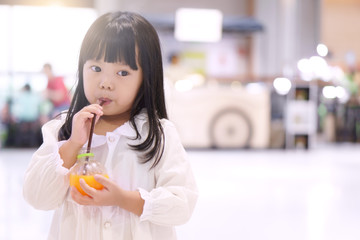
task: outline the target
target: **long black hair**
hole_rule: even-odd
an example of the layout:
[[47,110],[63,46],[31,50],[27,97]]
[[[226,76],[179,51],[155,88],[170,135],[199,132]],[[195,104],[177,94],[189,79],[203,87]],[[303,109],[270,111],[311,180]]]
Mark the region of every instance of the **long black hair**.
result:
[[129,121],[136,131],[136,139],[142,139],[135,123],[135,117],[144,107],[147,111],[149,126],[149,131],[146,139],[137,145],[130,145],[133,149],[144,152],[143,163],[148,162],[155,157],[152,167],[156,166],[160,160],[164,149],[164,136],[163,129],[160,123],[160,119],[167,118],[165,103],[163,84],[163,69],[161,51],[159,38],[155,29],[148,21],[138,14],[129,12],[115,12],[105,14],[99,17],[90,27],[82,43],[79,57],[78,68],[78,83],[64,123],[59,132],[58,136],[59,140],[68,140],[71,134],[73,116],[89,103],[85,96],[83,84],[83,67],[86,61],[92,59],[98,60],[104,58],[104,61],[109,63],[124,62],[134,70],[138,70],[137,61],[143,71],[143,80],[132,107]]

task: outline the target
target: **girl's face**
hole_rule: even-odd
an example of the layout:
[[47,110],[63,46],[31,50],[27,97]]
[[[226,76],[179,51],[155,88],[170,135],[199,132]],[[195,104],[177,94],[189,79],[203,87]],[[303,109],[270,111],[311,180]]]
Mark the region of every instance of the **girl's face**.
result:
[[117,116],[117,115],[125,117],[130,116],[130,111],[134,101],[142,82],[142,70],[139,65],[137,70],[133,70],[127,65],[120,62],[116,63],[109,63],[102,60],[89,60],[85,62],[83,70],[83,81],[85,94],[87,99],[91,104],[103,102],[103,110],[105,116]]

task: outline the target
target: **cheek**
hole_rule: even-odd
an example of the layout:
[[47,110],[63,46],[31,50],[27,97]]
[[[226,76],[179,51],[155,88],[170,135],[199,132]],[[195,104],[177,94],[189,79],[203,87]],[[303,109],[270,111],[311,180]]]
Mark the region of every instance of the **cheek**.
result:
[[127,95],[134,95],[136,96],[142,84],[142,78],[138,77],[137,78],[133,78],[128,81],[123,85],[124,89],[126,89]]
[[123,87],[121,92],[122,92],[121,96],[122,100],[127,102],[127,104],[131,104],[132,105],[136,97],[137,96],[140,89],[140,84],[130,84],[125,87]]
[[88,88],[86,84],[84,82],[83,86],[86,99],[90,102],[91,102],[91,97],[90,99],[91,96],[87,93],[91,92]]
[[124,101],[133,102],[136,97],[138,92],[138,88],[136,88],[133,86],[129,87],[123,87],[122,91],[118,94],[121,96],[122,101]]
[[142,71],[140,70],[139,76],[138,77],[136,81],[136,84],[134,84],[134,90],[135,88],[134,92],[135,90],[135,96],[137,95],[140,90],[141,87],[143,83]]
[[89,82],[89,78],[87,74],[85,72],[83,75],[83,86],[85,95],[88,101],[91,102],[92,94],[90,93],[93,93],[94,85],[93,87],[90,80]]
[[133,100],[135,99],[138,94],[138,93],[140,90],[142,83],[142,81],[139,81],[133,88],[132,94],[133,96]]

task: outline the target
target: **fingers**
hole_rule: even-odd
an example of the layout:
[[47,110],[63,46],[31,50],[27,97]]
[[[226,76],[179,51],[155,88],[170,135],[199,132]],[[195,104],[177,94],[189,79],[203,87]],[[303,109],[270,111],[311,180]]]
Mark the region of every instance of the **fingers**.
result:
[[83,108],[82,110],[88,111],[94,114],[98,115],[102,115],[103,113],[103,107],[101,105],[97,104],[93,104],[89,105]]
[[91,124],[92,119],[94,118],[94,113],[96,116],[96,120],[98,120],[100,116],[104,115],[103,114],[102,107],[98,104],[92,104],[83,108],[78,112],[74,115],[72,126],[72,133],[70,139],[75,143],[82,145],[88,140],[88,135]]
[[85,107],[78,112],[78,114],[81,114],[82,116],[90,119],[93,118],[94,114],[98,116],[104,115],[103,114],[102,106],[101,106],[98,104],[92,104]]
[[92,198],[86,195],[82,195],[76,188],[76,187],[72,186],[70,190],[70,194],[73,200],[79,204],[84,205],[92,205],[93,200],[92,199]]
[[95,174],[94,177],[96,181],[104,186],[104,188],[109,189],[113,184],[113,182],[106,177],[102,175],[98,174]]
[[84,124],[88,121],[94,117],[94,114],[90,112],[81,110],[82,111],[80,111],[76,114],[75,114],[73,119],[74,125],[78,125],[80,126]]
[[96,189],[91,187],[86,183],[84,179],[80,178],[79,180],[81,188],[82,188],[84,192],[92,198],[96,193],[97,191]]
[[88,124],[94,117],[96,118],[95,121],[97,122],[100,117],[101,116],[103,115],[102,106],[101,106],[98,104],[93,104],[88,106],[87,106],[80,110],[78,114],[81,116],[82,116],[84,122],[88,121]]
[[83,195],[74,187],[71,188],[71,192],[70,193],[74,201],[82,205],[108,205],[106,200],[108,193],[107,189],[97,190],[89,186],[85,181],[84,179],[80,179],[80,186],[82,189],[87,195]]
[[86,183],[84,179],[80,179],[80,185],[82,189],[88,196],[82,194],[73,186],[71,190],[71,195],[74,201],[82,205],[86,205],[109,206],[114,206],[118,205],[118,201],[122,198],[122,190],[116,183],[101,175],[95,175],[95,180],[100,183],[105,187],[101,190],[97,190],[91,187]]
[[94,115],[94,114],[99,116],[103,115],[102,106],[101,106],[98,104],[91,104],[81,109],[74,117],[78,116],[83,119],[92,119]]
[[71,189],[70,193],[73,200],[78,203],[82,205],[97,205],[97,203],[94,198],[95,195],[96,197],[97,191],[97,190],[91,187],[86,183],[84,179],[80,179],[80,186],[82,189],[87,195],[84,195],[77,190],[76,187],[71,187]]

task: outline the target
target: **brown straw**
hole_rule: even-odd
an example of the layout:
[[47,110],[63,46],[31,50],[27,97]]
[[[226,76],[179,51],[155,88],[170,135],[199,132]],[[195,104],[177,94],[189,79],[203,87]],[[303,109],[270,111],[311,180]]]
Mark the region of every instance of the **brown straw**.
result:
[[[95,123],[96,118],[96,114],[93,114],[93,116],[90,129],[89,137],[86,153],[90,153],[91,147],[92,139]],[[104,101],[101,101],[100,104],[101,107],[104,103]],[[88,157],[85,159],[88,160]]]

